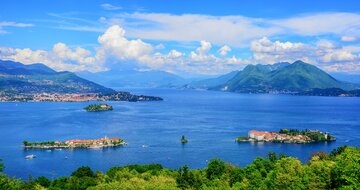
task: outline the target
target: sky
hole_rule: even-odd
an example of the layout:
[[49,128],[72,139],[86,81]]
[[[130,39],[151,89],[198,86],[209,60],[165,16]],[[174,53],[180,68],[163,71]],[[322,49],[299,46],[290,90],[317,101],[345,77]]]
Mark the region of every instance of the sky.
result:
[[354,0],[284,1],[256,1],[244,0],[129,0],[105,1],[89,0],[9,0],[0,2],[0,59],[18,61],[26,64],[43,63],[58,71],[66,70],[76,72],[104,72],[124,69],[147,70],[162,70],[183,76],[196,75],[217,75],[244,68],[247,64],[272,64],[285,61],[290,62],[301,60],[315,65],[328,72],[336,72],[350,74],[360,74],[360,1]]

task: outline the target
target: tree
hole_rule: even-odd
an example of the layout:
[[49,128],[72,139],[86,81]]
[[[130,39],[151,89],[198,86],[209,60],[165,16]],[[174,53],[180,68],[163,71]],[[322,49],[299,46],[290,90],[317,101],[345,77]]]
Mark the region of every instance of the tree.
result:
[[232,185],[238,182],[242,182],[244,177],[244,172],[242,168],[238,167],[236,168],[232,171],[232,172],[230,180],[230,184]]
[[37,180],[36,178],[34,182],[42,186],[42,187],[46,187],[46,188],[50,186],[51,182],[49,179],[43,176],[38,177]]
[[333,149],[330,153],[330,156],[335,157],[338,155],[339,155],[343,152],[345,152],[343,151],[347,148],[346,144],[345,146],[341,146],[336,148],[337,149]]
[[335,163],[334,161],[321,159],[317,156],[314,156],[310,162],[309,164],[308,171],[305,171],[311,176],[310,178],[310,182],[308,186],[308,189],[331,189],[331,172],[334,167]]
[[187,165],[186,165],[178,169],[178,174],[176,177],[176,183],[178,188],[183,189],[198,189],[201,187],[202,183],[201,174],[195,170],[191,171],[192,170],[189,170]]
[[24,139],[23,144],[24,146],[28,146],[29,144],[29,142],[25,140]]
[[210,161],[207,168],[206,167],[206,172],[207,178],[212,180],[213,179],[220,178],[223,174],[225,170],[225,163],[219,159],[214,159]]
[[0,161],[0,171],[1,173],[4,169],[4,163],[3,165],[1,158]]
[[270,189],[305,189],[308,183],[308,182],[305,177],[305,175],[304,168],[299,160],[294,158],[289,157],[279,160],[275,165],[275,166],[274,170],[269,173],[266,179],[266,184],[269,190]]
[[278,159],[277,154],[274,152],[270,151],[268,154],[268,159],[272,162],[276,162]]
[[360,189],[360,150],[359,148],[349,147],[345,147],[340,149],[342,150],[336,152],[343,152],[336,156],[335,161],[336,163],[333,170],[332,171],[332,188],[341,189]]
[[71,174],[71,176],[74,176],[79,178],[84,177],[94,177],[94,173],[91,169],[91,168],[87,166],[83,166],[79,168],[76,171]]

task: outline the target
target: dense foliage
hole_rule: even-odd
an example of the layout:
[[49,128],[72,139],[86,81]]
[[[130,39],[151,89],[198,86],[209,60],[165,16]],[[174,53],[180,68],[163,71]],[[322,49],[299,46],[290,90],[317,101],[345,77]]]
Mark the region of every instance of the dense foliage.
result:
[[278,132],[281,134],[285,134],[293,136],[300,135],[304,135],[309,137],[312,141],[319,142],[334,140],[335,138],[329,134],[326,134],[316,130],[306,130],[288,129],[282,129]]
[[55,141],[51,141],[39,142],[35,142],[23,141],[23,145],[26,146],[47,146],[45,145],[54,146],[56,144]]
[[184,137],[186,136],[182,135],[181,140],[182,143],[187,143],[189,141]]
[[211,160],[205,169],[191,170],[185,165],[178,170],[172,170],[166,169],[157,164],[143,165],[132,165],[121,167],[113,167],[105,173],[97,172],[92,171],[89,167],[81,167],[75,171],[68,177],[62,177],[52,180],[42,177],[25,181],[7,177],[6,175],[0,173],[0,189],[49,189],[54,190],[61,189],[78,190],[87,189],[94,190],[117,189],[161,189],[165,190],[182,189],[275,189],[360,189],[360,149],[353,147],[339,147],[328,154],[324,152],[318,152],[313,154],[308,163],[304,164],[295,158],[277,154],[270,152],[267,158],[256,158],[251,164],[244,167],[238,167],[224,162],[218,159]]
[[113,110],[112,106],[110,106],[106,104],[92,104],[84,108],[87,111],[102,111]]

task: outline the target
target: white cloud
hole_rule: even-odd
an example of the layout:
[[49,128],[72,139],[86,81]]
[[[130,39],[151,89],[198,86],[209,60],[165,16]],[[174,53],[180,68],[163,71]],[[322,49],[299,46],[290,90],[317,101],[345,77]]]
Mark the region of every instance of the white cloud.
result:
[[319,67],[328,71],[346,72],[355,73],[360,71],[360,54],[359,56],[360,47],[356,46],[347,47],[337,46],[331,42],[326,40],[319,40],[315,45],[301,43],[297,42],[284,42],[276,41],[274,42],[265,37],[251,42],[251,49],[253,53],[253,63],[264,63],[268,64],[285,61],[292,62],[296,60],[302,60],[306,62],[314,64]]
[[345,36],[347,35],[341,37],[341,39],[342,41],[347,42],[352,42],[357,41],[357,38],[353,36]]
[[218,53],[222,56],[226,56],[231,50],[231,48],[229,46],[225,45],[221,47],[218,51]]
[[3,21],[1,22],[0,23],[0,34],[5,34],[9,33],[8,31],[3,28],[7,27],[32,27],[35,25],[28,23],[23,23],[13,22]]
[[103,3],[105,4],[101,4],[101,7],[106,10],[118,10],[122,9],[122,7],[113,5],[108,3]]
[[99,36],[98,41],[101,44],[100,49],[104,49],[107,52],[121,60],[136,60],[143,56],[150,54],[153,50],[154,49],[151,44],[146,43],[144,42],[140,39],[132,40],[128,40],[125,36],[125,30],[119,26],[115,25],[108,28],[103,35]]
[[305,35],[311,35],[334,34],[339,34],[350,33],[360,35],[360,14],[350,13],[339,13],[335,12],[333,13],[321,13],[309,15],[302,15],[290,18],[281,19],[275,20],[270,20],[269,23],[286,29],[285,31],[304,36]]
[[101,64],[97,64],[95,58],[91,56],[90,52],[80,47],[73,49],[69,48],[66,44],[62,43],[58,43],[53,46],[52,51],[38,50],[32,50],[28,48],[22,49],[4,48],[0,48],[0,59],[17,61],[25,64],[42,63],[56,70],[63,71],[85,71],[97,72],[107,70]]
[[233,50],[227,45],[220,47],[217,52],[219,56],[212,54],[213,45],[210,41],[204,40],[199,41],[199,47],[192,47],[193,51],[186,53],[173,49],[165,53],[156,52],[162,47],[155,46],[140,39],[129,39],[124,29],[117,24],[108,28],[103,34],[98,37],[98,45],[93,53],[86,49],[79,47],[72,48],[63,43],[56,43],[50,51],[42,50],[32,50],[28,48],[23,49],[5,48],[0,48],[0,59],[7,59],[22,62],[27,64],[41,62],[57,70],[82,71],[86,71],[97,72],[107,70],[109,59],[114,64],[126,64],[131,63],[134,68],[139,69],[152,69],[168,71],[173,73],[182,72],[186,72],[196,74],[220,74],[235,70],[241,69],[248,64],[264,63],[268,64],[285,61],[292,62],[299,59],[330,71],[359,72],[360,56],[359,57],[360,46],[339,46],[328,40],[320,40],[314,44],[308,44],[299,42],[281,41],[273,41],[266,37],[254,40],[250,44],[250,48],[252,55],[248,58],[240,58],[236,56],[228,57],[228,53]]
[[130,37],[135,37],[144,39],[165,40],[188,42],[206,40],[216,44],[227,44],[237,47],[242,46],[251,40],[266,35],[273,35],[279,33],[281,29],[276,27],[269,26],[265,27],[261,26],[264,22],[264,20],[251,18],[240,16],[214,16],[190,14],[176,15],[170,14],[148,13],[140,13],[126,14],[124,13],[119,15],[115,18],[122,19],[124,28],[127,30]]
[[172,58],[179,58],[183,56],[184,54],[176,50],[171,50],[168,54],[169,57]]
[[30,27],[34,26],[33,24],[25,23],[9,22],[0,22],[0,27],[8,26],[17,27]]
[[306,53],[310,52],[311,47],[305,44],[301,43],[295,43],[287,41],[288,42],[283,42],[277,41],[273,42],[268,39],[267,37],[260,38],[262,39],[252,41],[250,46],[250,50],[251,50],[253,54],[253,58],[258,62],[263,63],[274,63],[283,61],[287,61],[291,62],[299,59],[304,60],[306,60]]
[[201,41],[200,42],[201,46],[196,49],[196,52],[200,55],[205,55],[212,47],[211,43],[208,41],[203,40]]
[[360,36],[360,14],[352,13],[330,12],[302,15],[287,18],[277,19],[253,18],[239,15],[221,16],[217,16],[193,14],[185,14],[179,15],[171,14],[149,13],[136,13],[123,13],[116,15],[113,19],[117,22],[121,21],[122,25],[128,32],[128,36],[145,39],[178,41],[185,42],[191,42],[203,40],[211,41],[214,44],[219,45],[226,44],[233,47],[247,47],[250,41],[266,36],[269,37],[282,35],[305,36],[330,35],[347,36]]

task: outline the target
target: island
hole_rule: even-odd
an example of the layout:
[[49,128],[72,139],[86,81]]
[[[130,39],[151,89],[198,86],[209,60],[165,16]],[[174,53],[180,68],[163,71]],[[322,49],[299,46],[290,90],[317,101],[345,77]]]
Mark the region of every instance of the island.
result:
[[300,130],[300,131],[296,129],[282,129],[278,132],[273,132],[263,131],[251,130],[248,132],[248,136],[241,136],[236,138],[235,141],[238,142],[263,142],[286,143],[296,143],[303,144],[307,143],[324,142],[334,141],[337,139],[333,136],[332,136],[328,133],[322,132],[318,130]]
[[104,137],[104,138],[88,140],[84,140],[78,139],[63,141],[53,141],[37,142],[33,142],[23,141],[23,147],[27,149],[37,148],[38,149],[44,149],[65,148],[94,148],[113,147],[125,145],[126,145],[126,142],[119,138],[112,138]]
[[84,108],[85,110],[89,112],[93,112],[106,111],[113,110],[112,106],[111,106],[107,104],[92,104]]
[[183,134],[181,139],[182,140],[180,140],[182,144],[184,144],[188,142],[188,141]]

